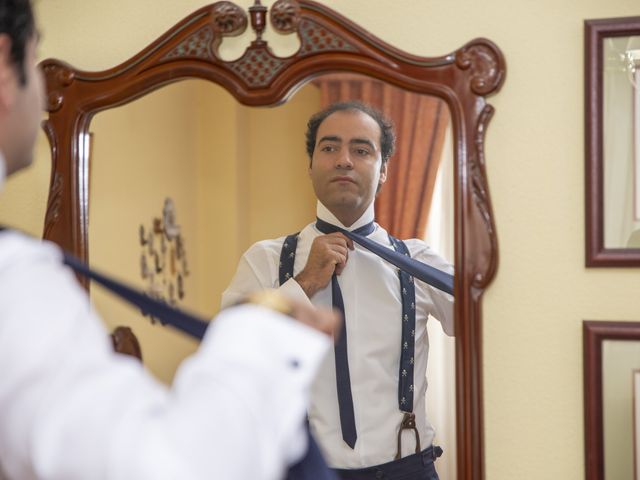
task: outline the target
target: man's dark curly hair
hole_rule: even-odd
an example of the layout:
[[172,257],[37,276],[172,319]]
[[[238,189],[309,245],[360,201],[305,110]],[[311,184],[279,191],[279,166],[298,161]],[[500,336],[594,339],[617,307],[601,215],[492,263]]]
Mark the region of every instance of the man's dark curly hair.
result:
[[380,138],[380,143],[382,162],[384,166],[393,153],[395,148],[395,134],[392,122],[376,109],[359,101],[350,101],[346,102],[334,103],[325,109],[313,115],[309,120],[307,125],[306,140],[306,150],[311,161],[314,151],[317,138],[317,132],[322,122],[329,116],[334,113],[341,111],[359,111],[366,114],[376,121],[380,128],[381,133]]
[[4,34],[8,35],[11,41],[11,59],[16,67],[19,79],[23,86],[26,82],[25,59],[26,49],[26,45],[35,33],[35,23],[32,6],[30,0],[0,0],[0,34]]

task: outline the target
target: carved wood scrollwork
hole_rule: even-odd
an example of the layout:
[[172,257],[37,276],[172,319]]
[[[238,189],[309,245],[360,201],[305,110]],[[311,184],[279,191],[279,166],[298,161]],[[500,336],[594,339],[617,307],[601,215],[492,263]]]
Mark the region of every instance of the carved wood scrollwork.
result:
[[471,73],[470,80],[470,88],[475,94],[483,96],[491,93],[500,87],[503,81],[503,77],[506,70],[503,57],[496,49],[493,44],[489,44],[482,40],[472,42],[461,49],[456,55],[456,63],[458,67],[464,70],[469,69]]
[[[484,475],[483,456],[481,308],[482,293],[495,275],[498,258],[497,238],[487,179],[483,140],[494,109],[486,101],[486,96],[499,90],[504,80],[506,68],[501,51],[488,39],[475,39],[458,50],[439,57],[422,57],[406,53],[384,42],[336,12],[311,0],[278,0],[271,7],[268,17],[272,28],[282,34],[298,34],[301,48],[286,59],[276,56],[262,38],[262,32],[267,26],[267,11],[258,0],[248,13],[228,0],[201,8],[178,23],[146,48],[122,64],[101,72],[86,72],[54,59],[41,62],[47,85],[49,118],[44,126],[52,147],[52,174],[44,235],[80,258],[87,259],[88,166],[86,140],[92,116],[102,110],[127,103],[168,83],[188,78],[200,78],[222,85],[241,103],[251,106],[271,106],[285,101],[299,85],[321,74],[333,72],[350,72],[367,75],[417,93],[436,96],[446,101],[451,113],[456,161],[455,208],[456,375],[458,440],[458,475],[459,479],[482,480]],[[218,48],[223,38],[243,33],[250,24],[257,36],[239,59],[227,62],[218,57]]]
[[247,16],[245,11],[232,2],[225,1],[214,4],[211,10],[211,23],[216,33],[223,36],[234,36],[242,34],[246,30],[247,24]]
[[61,64],[52,64],[44,67],[43,72],[48,89],[47,96],[47,111],[51,112],[56,111],[62,107],[63,99],[63,90],[74,82],[75,74],[71,69]]
[[300,6],[295,0],[279,0],[275,2],[270,11],[270,22],[274,29],[279,32],[285,34],[295,32],[300,21]]
[[491,247],[488,251],[491,256],[483,258],[483,262],[473,274],[473,286],[477,288],[485,288],[493,277],[497,264],[497,239],[490,201],[484,159],[484,140],[487,126],[495,110],[490,105],[486,105],[480,114],[475,131],[474,151],[469,160],[469,167],[473,199],[484,225],[484,230]]

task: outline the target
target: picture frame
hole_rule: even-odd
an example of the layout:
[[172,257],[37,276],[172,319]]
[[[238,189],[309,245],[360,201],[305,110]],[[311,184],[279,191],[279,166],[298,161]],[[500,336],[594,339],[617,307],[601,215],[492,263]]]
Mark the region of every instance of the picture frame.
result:
[[633,437],[634,475],[634,480],[640,480],[640,368],[633,371],[632,379],[633,387],[633,419],[634,433]]
[[[640,349],[640,321],[602,321],[584,320],[583,325],[583,368],[584,402],[585,462],[585,479],[590,480],[601,480],[605,478],[605,395],[604,386],[607,382],[606,373],[603,368],[604,348],[606,340],[622,341],[629,346]],[[629,439],[635,434],[636,438],[640,439],[640,402],[637,408],[638,413],[634,418],[634,433],[629,433]],[[634,452],[634,466],[628,466],[628,472],[635,471],[637,476],[637,470],[640,466],[637,451],[638,442],[635,442],[636,448]],[[633,368],[627,371],[624,382],[631,393],[633,387],[630,372],[637,369]],[[640,390],[635,390],[639,393],[634,398],[633,405],[640,401]],[[625,404],[631,409],[631,401]]]
[[633,97],[633,123],[632,132],[633,137],[634,179],[634,218],[636,221],[640,221],[640,68],[633,73],[634,81],[636,87]]
[[[605,68],[612,65],[605,63],[611,59],[605,57],[605,42],[623,37],[640,38],[640,16],[632,17],[584,20],[585,60],[585,263],[587,267],[640,267],[640,133],[639,108],[640,96],[636,87],[633,101],[629,100],[629,115],[623,115],[624,123],[619,129],[612,129],[607,124],[610,120],[612,106],[607,103],[611,101],[611,85],[605,85]],[[613,131],[617,134],[629,134],[629,145],[624,147],[629,153],[629,172],[618,172],[618,177],[629,184],[628,212],[620,213],[619,205],[608,206],[611,202],[610,192],[624,191],[627,195],[627,184],[621,186],[607,177],[613,159],[607,157],[605,134]],[[611,228],[612,212],[625,218],[623,228]],[[611,230],[616,231],[613,242],[609,238]],[[632,78],[638,78],[638,70],[632,71]],[[620,58],[620,67],[624,66],[625,59]],[[614,145],[620,145],[620,141],[614,141]],[[640,52],[639,46],[633,50]]]

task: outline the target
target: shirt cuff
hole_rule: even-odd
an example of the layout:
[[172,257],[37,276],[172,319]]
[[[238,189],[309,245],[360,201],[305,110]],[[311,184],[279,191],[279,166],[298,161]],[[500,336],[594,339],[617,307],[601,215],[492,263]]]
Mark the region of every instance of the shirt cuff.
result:
[[200,354],[205,356],[210,353],[215,357],[230,360],[235,359],[242,364],[254,358],[259,360],[264,368],[268,359],[280,367],[302,367],[304,382],[311,382],[331,343],[330,337],[288,316],[258,305],[246,304],[226,309],[221,312],[207,331]]
[[289,279],[277,289],[284,295],[291,299],[300,301],[305,303],[309,305],[312,305],[311,301],[304,291],[300,285],[293,277]]

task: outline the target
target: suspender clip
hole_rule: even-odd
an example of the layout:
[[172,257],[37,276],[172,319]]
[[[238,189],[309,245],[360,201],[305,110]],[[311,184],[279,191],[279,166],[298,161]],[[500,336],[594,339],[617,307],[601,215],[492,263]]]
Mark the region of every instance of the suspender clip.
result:
[[415,453],[417,454],[421,452],[419,432],[418,431],[415,420],[415,414],[411,412],[405,412],[404,416],[398,431],[397,444],[397,453],[395,457],[395,461],[401,459],[402,450],[401,445],[401,439],[403,430],[413,430],[415,434],[416,442],[416,446]]

